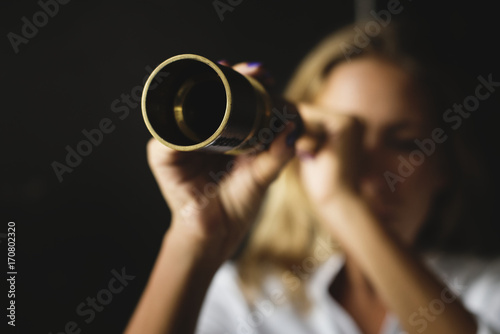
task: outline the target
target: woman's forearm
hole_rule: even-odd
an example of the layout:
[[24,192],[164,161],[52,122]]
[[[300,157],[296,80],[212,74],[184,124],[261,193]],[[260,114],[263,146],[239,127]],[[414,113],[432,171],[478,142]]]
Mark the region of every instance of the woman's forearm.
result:
[[[344,206],[343,210],[338,210],[338,204],[333,205],[328,212],[336,212],[331,217],[340,221],[349,222],[345,224],[335,224],[334,233],[346,250],[359,265],[388,308],[397,315],[403,328],[409,333],[421,333],[425,331],[422,326],[417,326],[415,322],[415,315],[425,316],[426,322],[425,333],[434,334],[473,334],[477,330],[474,318],[463,306],[458,299],[450,296],[450,292],[406,247],[401,244],[382,226],[375,219],[366,208],[354,200],[348,199],[339,204]],[[440,300],[445,296],[444,311],[439,314],[429,314],[430,305],[435,299]],[[340,217],[344,213],[349,213],[349,217]]]
[[200,247],[193,246],[180,235],[168,232],[165,237],[157,259],[143,294],[125,331],[126,334],[146,333],[153,334],[194,333],[198,316],[205,294],[212,279],[221,262],[210,259],[205,259]]

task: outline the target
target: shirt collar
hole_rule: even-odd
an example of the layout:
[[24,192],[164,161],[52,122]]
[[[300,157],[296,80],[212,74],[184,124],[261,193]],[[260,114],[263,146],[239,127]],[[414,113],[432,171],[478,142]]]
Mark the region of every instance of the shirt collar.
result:
[[345,256],[342,252],[338,251],[333,254],[324,262],[319,266],[312,276],[308,283],[307,290],[315,299],[322,298],[329,293],[329,288],[331,283],[341,270],[345,263]]

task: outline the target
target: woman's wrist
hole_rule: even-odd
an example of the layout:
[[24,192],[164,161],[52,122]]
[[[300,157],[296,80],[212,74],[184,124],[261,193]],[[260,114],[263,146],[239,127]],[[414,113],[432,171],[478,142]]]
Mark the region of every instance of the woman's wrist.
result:
[[338,192],[323,203],[320,208],[324,217],[331,220],[333,224],[344,224],[347,220],[351,220],[352,210],[361,211],[366,210],[366,207],[361,198],[353,193],[349,191],[344,191],[342,192]]
[[376,222],[365,203],[358,197],[352,194],[346,193],[344,194],[340,194],[336,198],[329,201],[322,206],[322,215],[331,231],[340,242],[350,242],[353,235],[355,235],[366,228],[366,225],[370,226],[376,223]]
[[173,222],[171,227],[164,235],[161,251],[162,253],[167,252],[175,254],[181,262],[182,261],[192,264],[194,266],[200,266],[209,269],[217,268],[227,259],[223,247],[223,242],[215,239],[211,240],[207,239],[200,235],[188,226],[183,228],[178,226],[179,225]]

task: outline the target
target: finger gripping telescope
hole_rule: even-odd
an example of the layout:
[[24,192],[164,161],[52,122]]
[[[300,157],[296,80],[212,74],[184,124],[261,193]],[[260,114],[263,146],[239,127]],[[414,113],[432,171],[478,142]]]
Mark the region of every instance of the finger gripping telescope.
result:
[[141,104],[144,121],[152,135],[163,144],[178,151],[200,151],[231,154],[238,154],[253,150],[260,150],[265,148],[282,128],[285,121],[299,118],[295,109],[283,112],[272,106],[273,102],[263,86],[254,78],[243,75],[229,67],[218,64],[202,56],[191,54],[181,54],[168,59],[159,65],[151,74],[144,87]]

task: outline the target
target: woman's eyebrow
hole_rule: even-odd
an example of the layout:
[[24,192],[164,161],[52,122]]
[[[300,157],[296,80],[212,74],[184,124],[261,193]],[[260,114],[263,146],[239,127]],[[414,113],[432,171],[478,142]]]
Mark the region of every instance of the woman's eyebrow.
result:
[[422,123],[414,120],[406,120],[402,121],[399,121],[392,124],[387,125],[384,129],[384,132],[388,135],[392,135],[397,134],[397,133],[406,131],[411,132],[418,132],[419,134],[423,132],[424,130]]

